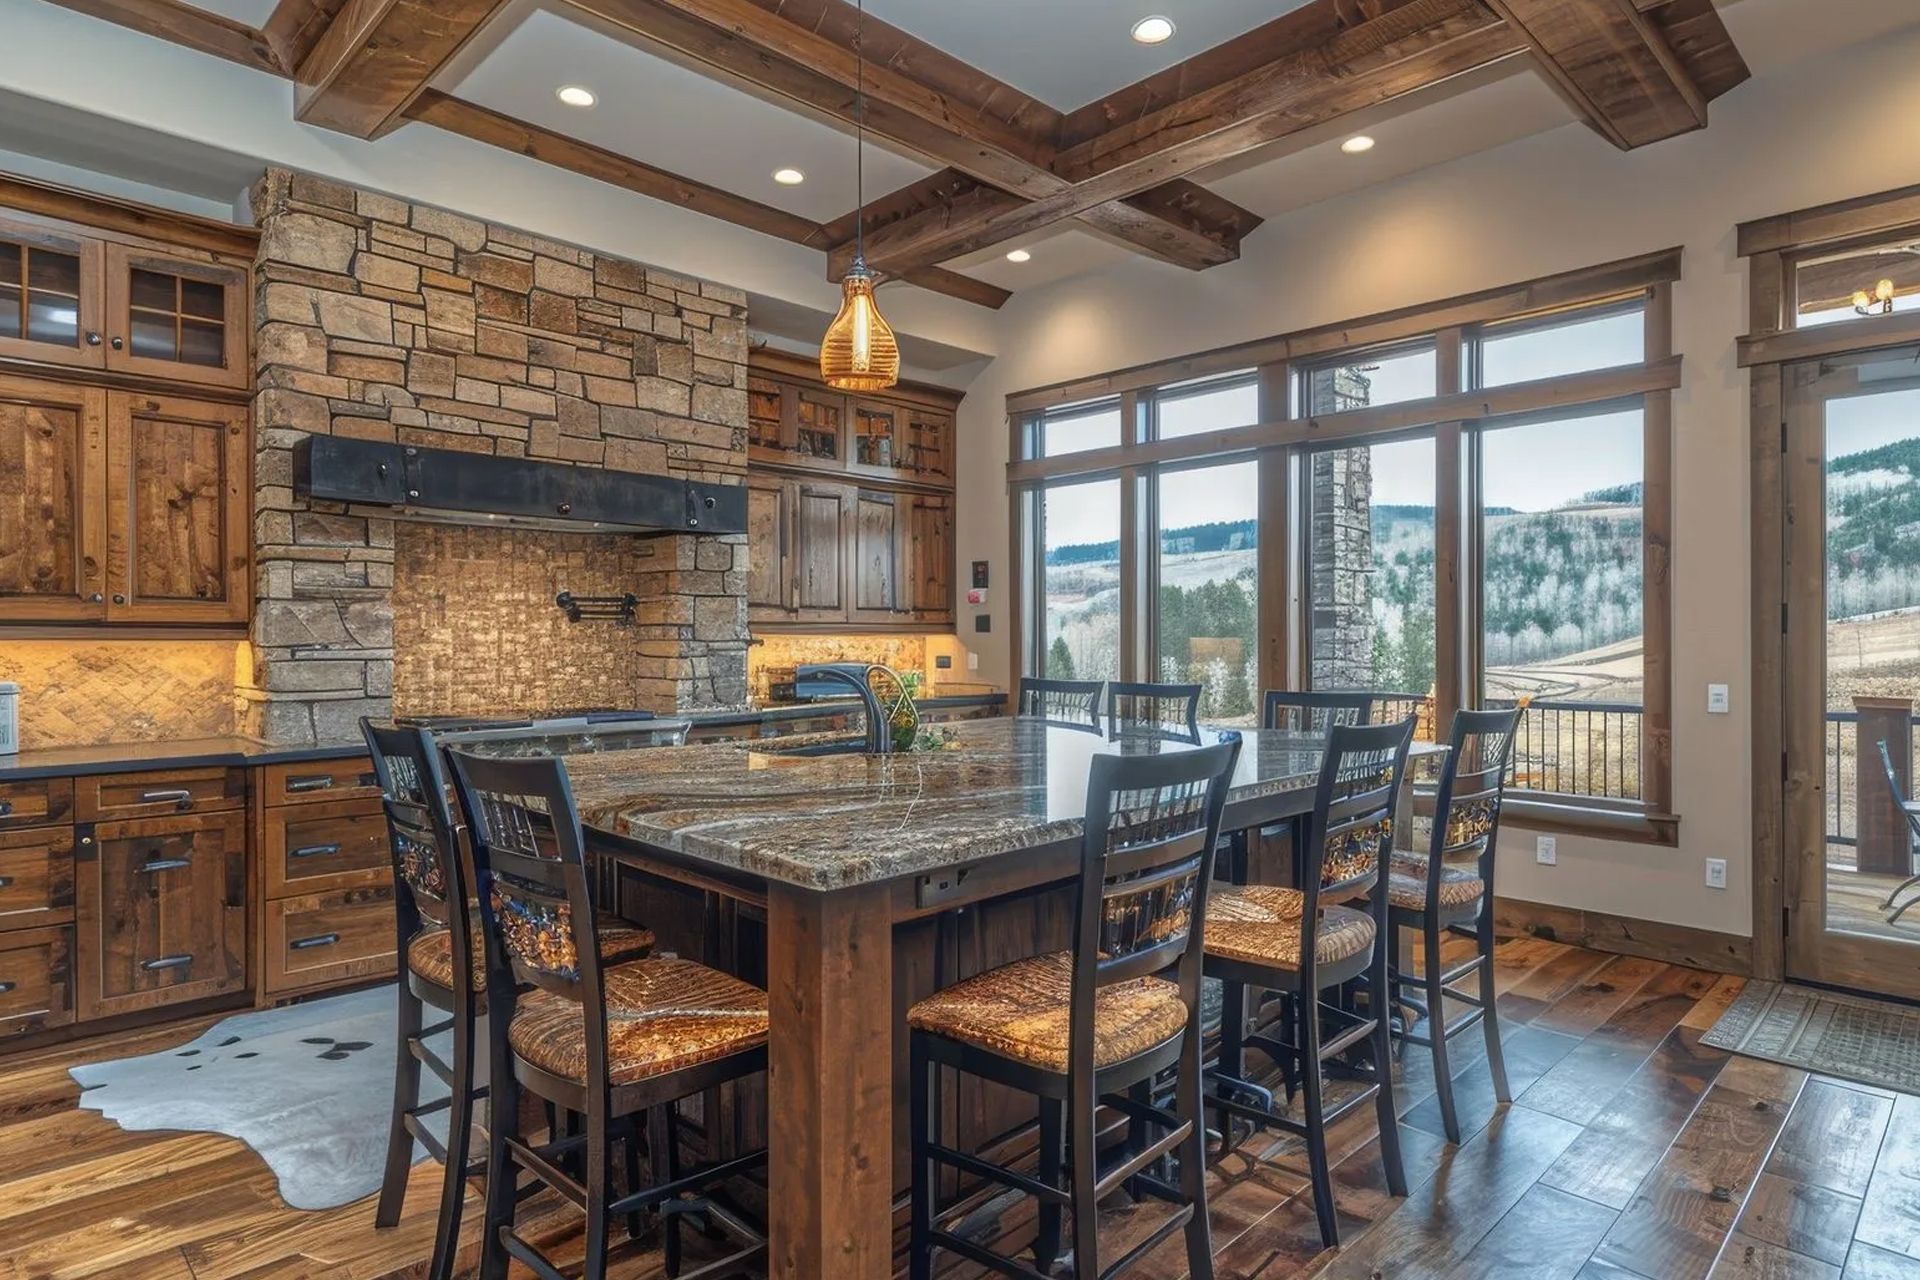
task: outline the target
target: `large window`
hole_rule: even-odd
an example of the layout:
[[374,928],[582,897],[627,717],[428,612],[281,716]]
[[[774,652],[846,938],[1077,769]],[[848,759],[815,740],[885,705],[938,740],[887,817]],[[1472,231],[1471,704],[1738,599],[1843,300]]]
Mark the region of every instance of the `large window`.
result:
[[[1523,704],[1513,781],[1558,822],[1618,831],[1624,810],[1653,839],[1671,839],[1673,821],[1664,814],[1671,698],[1665,634],[1648,634],[1647,618],[1668,616],[1665,575],[1647,576],[1648,539],[1665,536],[1670,512],[1645,510],[1646,492],[1666,493],[1668,401],[1679,371],[1663,346],[1678,255],[1645,260],[1646,286],[1620,294],[1621,264],[1595,270],[1595,301],[1536,313],[1502,309],[1532,292],[1522,287],[1434,305],[1430,330],[1409,310],[1169,363],[1163,383],[1148,368],[1088,381],[1086,400],[1062,409],[1068,386],[1008,398],[1023,453],[1008,469],[1013,488],[1037,518],[1022,600],[1028,672],[1202,684],[1202,716],[1213,723],[1253,723],[1265,688],[1369,689],[1440,734],[1457,708]],[[1563,277],[1541,296],[1576,296]],[[1262,390],[1288,388],[1284,413]],[[1352,333],[1366,333],[1367,345],[1339,346]]]
[[1920,308],[1920,253],[1914,253],[1914,237],[1908,236],[1891,243],[1877,243],[1804,257],[1793,264],[1794,327],[1804,328],[1859,318],[1864,312],[1857,308],[1858,295],[1867,294],[1864,314],[1880,314],[1883,306],[1896,313]]
[[1119,678],[1121,608],[1120,539],[1121,535],[1120,482],[1116,479],[1047,487],[1040,495],[1041,546],[1044,572],[1041,673],[1050,678],[1103,680]]
[[1257,623],[1259,596],[1258,467],[1253,462],[1163,471],[1157,476],[1158,549],[1156,615],[1158,679],[1176,683],[1199,683],[1203,687],[1201,715],[1211,723],[1253,725],[1258,719]]
[[1488,425],[1478,438],[1481,546],[1479,586],[1483,698],[1488,705],[1527,704],[1516,745],[1515,786],[1548,792],[1630,800],[1640,799],[1644,709],[1643,414],[1638,409]]

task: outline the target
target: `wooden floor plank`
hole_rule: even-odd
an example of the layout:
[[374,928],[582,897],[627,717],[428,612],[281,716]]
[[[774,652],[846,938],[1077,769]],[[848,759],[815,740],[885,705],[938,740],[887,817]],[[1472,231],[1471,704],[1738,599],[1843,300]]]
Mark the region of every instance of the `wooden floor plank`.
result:
[[1729,1239],[1719,1260],[1709,1275],[1709,1280],[1840,1280],[1842,1270],[1832,1264],[1798,1254],[1772,1243],[1755,1239],[1736,1230]]
[[1530,1107],[1584,1125],[1596,1118],[1666,1036],[1714,986],[1716,976],[1675,966],[1653,977],[1607,1021],[1517,1100]]
[[1603,1025],[1649,981],[1660,974],[1667,967],[1663,962],[1638,956],[1614,956],[1579,985],[1533,1019],[1533,1026],[1582,1039]]
[[1434,1273],[1437,1280],[1572,1280],[1616,1218],[1614,1210],[1536,1183],[1465,1257],[1445,1271]]
[[1920,1098],[1905,1094],[1895,1100],[1874,1172],[1869,1181],[1856,1234],[1859,1240],[1892,1254],[1920,1259]]
[[1737,1225],[1741,1234],[1800,1255],[1815,1258],[1838,1267],[1846,1261],[1862,1203],[1861,1199],[1824,1187],[1763,1172],[1757,1181]]
[[1920,1280],[1920,1259],[1886,1251],[1856,1238],[1843,1272],[1843,1280]]
[[1864,1197],[1893,1111],[1893,1098],[1876,1093],[1867,1093],[1838,1081],[1816,1078],[1810,1081],[1794,1108],[1768,1167],[1769,1172],[1794,1181],[1819,1186],[1853,1197]]
[[[1516,1098],[1580,1044],[1579,1039],[1545,1031],[1532,1024],[1503,1029],[1502,1044],[1510,1094]],[[1454,1045],[1469,1049],[1470,1064],[1456,1071],[1453,1080],[1454,1101],[1463,1139],[1487,1125],[1498,1107],[1481,1029],[1469,1028],[1454,1040]],[[1411,1109],[1404,1117],[1405,1124],[1437,1134],[1445,1134],[1437,1093]]]

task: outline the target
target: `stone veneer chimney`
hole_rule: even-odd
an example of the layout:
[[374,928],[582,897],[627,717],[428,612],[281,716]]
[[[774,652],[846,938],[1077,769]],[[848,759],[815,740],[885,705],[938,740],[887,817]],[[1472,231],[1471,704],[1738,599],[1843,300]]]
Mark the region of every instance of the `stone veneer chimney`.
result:
[[[339,435],[731,483],[743,483],[746,467],[746,307],[743,293],[452,213],[282,170],[269,170],[252,195],[263,238],[256,268],[255,660],[246,728],[273,741],[295,743],[352,738],[358,717],[394,708],[396,521],[391,510],[306,501],[293,494],[293,446],[310,433]],[[596,648],[595,669],[617,666],[636,704],[660,711],[742,702],[746,696],[745,538],[673,534],[632,539],[645,563],[633,573],[641,603],[635,625],[582,624],[563,639]],[[582,534],[502,532],[497,554],[516,557],[516,581],[530,593],[525,562],[529,539],[552,538],[557,562]],[[484,573],[488,530],[461,541],[461,573]],[[410,605],[432,586],[412,581],[403,595]],[[442,629],[457,637],[462,619],[449,615]],[[505,648],[498,634],[475,641]]]

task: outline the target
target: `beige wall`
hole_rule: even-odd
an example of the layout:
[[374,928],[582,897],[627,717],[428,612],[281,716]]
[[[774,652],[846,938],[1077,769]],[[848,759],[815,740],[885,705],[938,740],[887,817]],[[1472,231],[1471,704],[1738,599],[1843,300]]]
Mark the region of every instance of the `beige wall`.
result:
[[[1920,31],[1906,33],[1772,73],[1713,104],[1711,129],[1624,155],[1576,124],[1273,219],[1248,240],[1245,261],[1196,275],[1144,262],[1016,297],[1004,312],[999,357],[970,388],[962,412],[958,559],[994,562],[993,645],[973,633],[968,609],[961,630],[981,653],[981,679],[1009,681],[1005,394],[1016,390],[1680,245],[1685,247],[1684,278],[1675,289],[1676,348],[1685,355],[1685,382],[1675,398],[1675,808],[1683,816],[1678,850],[1561,836],[1557,868],[1536,866],[1530,833],[1514,832],[1501,843],[1500,894],[1746,935],[1751,929],[1749,726],[1750,690],[1746,374],[1734,366],[1733,337],[1745,329],[1745,267],[1733,252],[1737,221],[1920,181]],[[1728,682],[1735,692],[1732,715],[1705,714],[1707,683]],[[1728,889],[1705,889],[1703,858],[1729,859]]]

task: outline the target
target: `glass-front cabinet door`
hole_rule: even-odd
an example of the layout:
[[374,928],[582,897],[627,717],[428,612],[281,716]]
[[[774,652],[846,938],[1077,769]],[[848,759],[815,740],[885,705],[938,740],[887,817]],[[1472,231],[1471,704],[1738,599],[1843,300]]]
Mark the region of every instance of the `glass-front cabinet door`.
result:
[[238,267],[166,257],[116,244],[106,246],[108,367],[135,374],[214,385],[245,386],[248,380],[244,298],[247,274]]
[[104,247],[98,240],[0,219],[0,356],[94,368],[106,366],[99,301]]
[[853,461],[863,470],[887,473],[895,472],[901,464],[898,436],[899,409],[892,405],[876,401],[861,399],[853,402],[854,446]]
[[953,478],[953,418],[950,412],[911,405],[905,412],[905,446],[903,466],[910,479],[921,482],[950,482]]
[[1920,729],[1920,373],[1920,349],[1910,348],[1813,362],[1786,370],[1787,426],[1784,445],[1786,649],[1781,678],[1786,720],[1787,969],[1791,978],[1920,999],[1920,883],[1914,883],[1920,834],[1920,799],[1916,799],[1916,734]]
[[847,404],[844,395],[802,387],[795,389],[796,416],[795,454],[798,461],[816,463],[838,463],[843,460],[842,443]]

